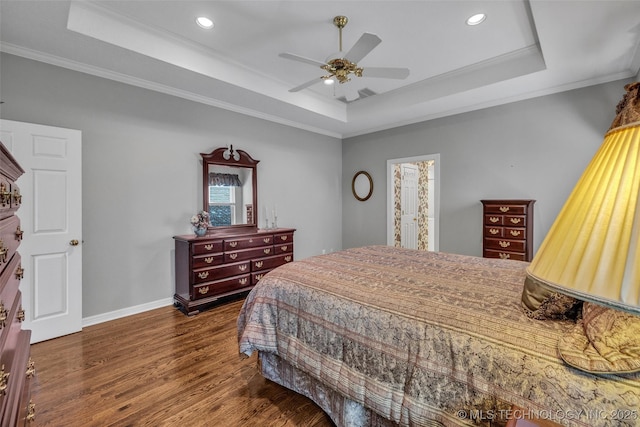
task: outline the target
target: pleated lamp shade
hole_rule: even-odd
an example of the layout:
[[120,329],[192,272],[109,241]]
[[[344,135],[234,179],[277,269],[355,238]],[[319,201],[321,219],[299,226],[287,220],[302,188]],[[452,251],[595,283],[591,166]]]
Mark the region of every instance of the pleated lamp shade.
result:
[[627,94],[618,106],[618,114],[602,145],[576,185],[533,259],[527,270],[528,280],[559,293],[640,315],[640,97],[638,93],[640,82],[625,86]]

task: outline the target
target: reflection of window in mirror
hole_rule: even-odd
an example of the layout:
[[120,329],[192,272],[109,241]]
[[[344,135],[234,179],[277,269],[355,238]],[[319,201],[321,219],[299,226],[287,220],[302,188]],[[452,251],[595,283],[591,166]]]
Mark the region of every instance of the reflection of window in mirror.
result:
[[235,197],[235,187],[227,186],[209,186],[209,210],[211,225],[216,226],[223,226],[234,225],[235,223],[234,219],[236,214]]

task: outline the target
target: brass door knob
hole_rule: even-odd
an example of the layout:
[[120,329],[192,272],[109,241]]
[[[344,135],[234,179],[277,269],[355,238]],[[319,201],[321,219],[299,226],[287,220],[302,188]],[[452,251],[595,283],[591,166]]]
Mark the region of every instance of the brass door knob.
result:
[[80,243],[79,242],[77,239],[73,239],[70,241],[70,245],[72,246],[76,246]]

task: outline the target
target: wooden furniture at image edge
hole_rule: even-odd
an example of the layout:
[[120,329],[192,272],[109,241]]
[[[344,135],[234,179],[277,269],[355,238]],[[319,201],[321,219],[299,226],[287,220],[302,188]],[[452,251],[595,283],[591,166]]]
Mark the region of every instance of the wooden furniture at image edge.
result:
[[31,379],[35,372],[33,363],[30,357],[30,341],[31,331],[21,329],[21,323],[26,318],[21,303],[21,294],[19,287],[23,272],[20,255],[17,251],[23,235],[20,225],[20,219],[15,214],[22,202],[20,191],[15,182],[24,172],[7,149],[0,142],[0,318],[0,423],[1,427],[14,426],[24,426],[35,419],[35,406],[30,398]]
[[174,299],[178,307],[188,315],[197,314],[202,308],[212,305],[222,299],[238,296],[251,290],[264,274],[281,265],[293,261],[293,238],[295,229],[285,228],[273,229],[217,232],[203,237],[188,235],[174,236],[175,246],[175,292]]
[[533,206],[536,200],[481,200],[483,207],[483,258],[498,258],[525,261],[531,261],[533,254]]

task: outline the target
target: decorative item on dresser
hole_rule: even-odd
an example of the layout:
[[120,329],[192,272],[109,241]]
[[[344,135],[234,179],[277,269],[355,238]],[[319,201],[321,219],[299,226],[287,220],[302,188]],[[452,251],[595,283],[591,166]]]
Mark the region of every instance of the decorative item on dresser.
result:
[[30,343],[31,331],[21,329],[21,322],[26,318],[21,303],[21,294],[19,287],[23,274],[20,255],[17,250],[23,236],[19,218],[15,214],[22,202],[20,191],[15,182],[24,172],[4,145],[0,142],[0,317],[0,422],[2,427],[9,426],[23,425],[35,419],[35,406],[30,399],[30,379],[34,376],[35,370],[33,362],[30,358]]
[[293,261],[293,237],[295,230],[286,228],[214,234],[204,237],[195,237],[191,235],[175,236],[175,260],[176,292],[174,296],[177,305],[188,315],[197,314],[202,307],[209,306],[223,298],[228,298],[246,293],[269,271],[281,265]]
[[508,259],[524,261],[531,261],[533,254],[533,206],[536,200],[481,200],[483,207],[483,257]]

